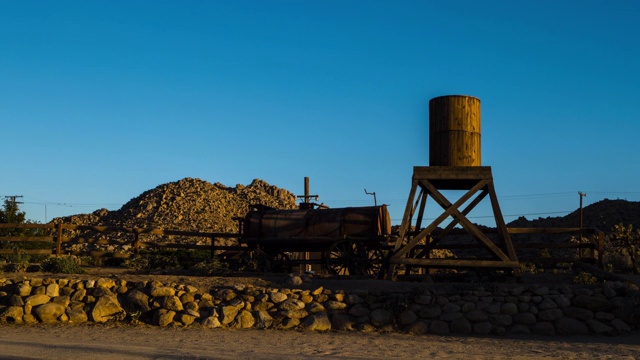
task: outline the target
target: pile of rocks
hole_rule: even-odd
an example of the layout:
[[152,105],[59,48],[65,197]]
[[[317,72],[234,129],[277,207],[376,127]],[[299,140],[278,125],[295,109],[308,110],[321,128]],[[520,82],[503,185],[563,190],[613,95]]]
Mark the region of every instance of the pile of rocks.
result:
[[[155,228],[177,230],[233,233],[238,231],[238,224],[233,217],[243,217],[250,209],[251,205],[258,204],[281,209],[289,209],[296,208],[296,199],[293,193],[269,184],[257,178],[249,186],[237,185],[234,189],[219,183],[213,184],[199,179],[186,178],[179,181],[167,183],[145,192],[123,205],[121,209],[113,211],[101,208],[90,214],[82,214],[52,219],[53,224],[60,223],[82,225],[97,225],[121,227]],[[73,236],[107,239],[121,239],[123,234],[81,234],[77,232]],[[70,249],[75,251],[86,250],[87,244],[75,244],[84,249]],[[146,235],[145,240],[150,241],[157,240],[154,236]],[[188,241],[205,240],[196,238]],[[179,242],[180,238],[172,239]]]
[[[405,292],[395,292],[363,290],[347,292],[305,284],[309,289],[239,286],[202,291],[192,286],[180,284],[164,284],[157,281],[127,282],[119,279],[75,280],[53,278],[13,280],[0,279],[0,323],[71,323],[119,321],[140,322],[161,326],[186,326],[197,325],[209,328],[235,328],[384,331],[400,331],[418,334],[513,334],[517,333],[558,334],[622,334],[637,330],[640,323],[639,298],[622,282],[608,282],[598,285],[563,286],[553,287],[534,285],[498,285],[494,288],[438,286]],[[290,276],[291,284],[302,284],[298,276]]]

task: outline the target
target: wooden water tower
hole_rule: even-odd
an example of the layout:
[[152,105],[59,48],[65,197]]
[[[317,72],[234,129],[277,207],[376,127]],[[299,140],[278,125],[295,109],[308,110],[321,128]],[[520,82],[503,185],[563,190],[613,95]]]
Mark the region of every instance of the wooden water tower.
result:
[[[392,277],[398,265],[404,265],[405,269],[413,267],[424,268],[447,268],[480,267],[511,269],[516,275],[520,275],[520,266],[500,209],[494,187],[491,167],[481,165],[480,99],[470,96],[453,95],[433,98],[429,103],[430,155],[429,166],[414,166],[412,185],[400,229],[398,240],[389,258],[389,276]],[[471,236],[473,243],[465,246],[484,249],[486,259],[436,258],[432,257],[434,249],[460,249],[462,244],[457,243],[448,245],[448,240],[453,234],[460,233],[460,229],[456,229],[457,224],[463,229],[462,233]],[[495,220],[497,233],[492,238],[466,217],[488,195]],[[427,201],[430,196],[441,209],[441,214],[423,228],[423,222]],[[463,195],[452,203],[442,194],[443,190],[464,190]]]

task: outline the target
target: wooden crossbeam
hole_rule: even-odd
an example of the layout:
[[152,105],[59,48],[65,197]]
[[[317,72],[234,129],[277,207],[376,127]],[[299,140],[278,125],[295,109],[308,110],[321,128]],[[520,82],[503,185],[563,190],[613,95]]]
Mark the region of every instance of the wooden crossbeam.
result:
[[[415,193],[418,186],[418,183],[416,179],[412,180],[412,184],[408,200],[403,217],[403,219],[407,219],[402,222],[399,232],[399,236],[400,240],[404,238],[410,225],[413,214],[412,202],[415,197]],[[397,241],[395,245],[395,250],[398,250],[402,244],[402,241]]]
[[[517,276],[519,272],[519,263],[498,203],[490,167],[414,167],[412,186],[401,226],[400,236],[390,260],[389,275],[393,273],[394,267],[399,264],[410,266],[435,267],[480,267],[511,268]],[[443,259],[433,259],[425,258],[434,247],[446,248],[445,244],[438,246],[442,239],[451,233],[456,225],[460,225],[466,233],[472,236],[480,247],[484,247],[495,260]],[[466,217],[488,194],[499,235],[504,247],[493,241],[475,224]],[[427,200],[429,196],[443,209],[442,213],[421,231],[419,230],[422,224]],[[442,194],[440,190],[468,190],[453,204]],[[430,236],[433,231],[449,217],[453,218],[442,231],[423,245],[418,245]],[[418,212],[416,220],[416,233],[410,232],[416,210]],[[418,187],[421,193],[415,198]],[[471,198],[471,202],[462,208]],[[417,249],[417,256],[412,253]],[[411,252],[412,256],[406,256]]]
[[[402,248],[397,251],[392,257],[402,257],[412,248],[417,244],[436,228],[439,224],[454,213],[462,205],[486,184],[486,180],[483,180],[478,183],[452,205],[450,206],[426,228],[417,235]],[[435,188],[428,182],[420,181],[420,186],[426,187],[428,192]]]
[[490,198],[496,224],[496,228],[498,229],[501,238],[504,242],[510,259],[517,259],[517,256],[515,250],[511,241],[509,233],[506,227],[502,213],[499,206],[498,201],[493,182],[488,183]]
[[[456,218],[464,229],[478,240],[496,257],[504,261],[510,261],[509,257],[500,249],[496,246],[494,242],[490,239],[474,224],[467,219],[467,217],[458,210],[459,206],[454,206],[431,184],[427,181],[421,182],[427,187],[428,191],[435,201],[439,203],[444,209],[452,209],[451,216]],[[480,180],[476,186],[481,185],[482,188],[489,183],[489,180]]]
[[[424,257],[428,251],[430,251],[439,243],[441,239],[447,236],[454,228],[460,221],[456,218],[448,225],[444,228],[442,232],[435,236],[427,245],[416,257],[419,258]],[[482,189],[484,190],[461,212],[466,216],[476,206],[485,198],[488,193],[486,189]]]
[[394,258],[390,258],[390,264],[401,264],[417,266],[432,267],[483,267],[506,268],[512,268],[519,267],[519,261],[478,260],[450,259],[427,259],[405,258],[398,259]]

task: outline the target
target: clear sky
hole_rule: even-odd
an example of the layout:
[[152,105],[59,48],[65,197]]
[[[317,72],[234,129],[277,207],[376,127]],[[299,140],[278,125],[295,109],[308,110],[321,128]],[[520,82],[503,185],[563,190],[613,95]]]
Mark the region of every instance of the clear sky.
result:
[[[311,191],[332,207],[371,205],[374,199],[363,191],[376,192],[378,202],[389,204],[393,223],[399,223],[409,194],[413,166],[428,166],[428,100],[439,95],[466,94],[482,99],[482,165],[492,166],[498,198],[507,222],[521,215],[531,218],[563,215],[578,208],[578,191],[586,192],[585,205],[607,198],[640,201],[640,2],[634,0],[410,1],[323,0],[319,1],[150,1],[10,1],[0,0],[0,136],[1,155],[0,195],[24,195],[22,208],[30,219],[42,222],[58,216],[90,212],[103,207],[114,210],[146,190],[190,176],[227,185],[248,184],[256,177],[301,195],[305,176],[311,177]],[[483,222],[481,207],[474,220]]]

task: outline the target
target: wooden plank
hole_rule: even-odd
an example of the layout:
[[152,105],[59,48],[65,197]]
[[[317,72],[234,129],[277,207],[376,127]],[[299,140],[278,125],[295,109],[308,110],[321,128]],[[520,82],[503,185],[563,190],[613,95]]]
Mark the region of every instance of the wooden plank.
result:
[[539,264],[548,264],[569,263],[584,262],[595,263],[597,259],[585,258],[571,258],[567,257],[559,258],[530,257],[520,259],[520,262],[523,262]]
[[37,236],[33,237],[19,236],[10,236],[8,237],[0,237],[0,241],[21,242],[31,242],[38,241],[53,242],[55,238],[56,237],[48,236]]
[[87,252],[79,251],[69,252],[70,254],[77,255],[85,255],[87,254],[92,257],[97,258],[105,257],[112,258],[125,259],[129,258],[133,254],[123,253],[116,253],[108,251],[102,251],[94,250],[96,251],[91,251]]
[[514,246],[518,249],[525,249],[529,248],[536,249],[597,249],[597,245],[593,243],[514,243]]
[[[598,244],[589,243],[514,243],[515,249],[588,249],[596,249]],[[431,247],[431,244],[427,245],[416,245],[415,249],[431,249],[429,248],[438,249],[475,249],[484,248],[484,246],[477,242],[472,243],[449,243],[445,245],[438,244]]]
[[416,223],[415,228],[418,232],[420,228],[421,230],[424,213],[428,198],[428,194],[425,191],[421,190],[420,205],[419,211],[417,216],[416,219]]
[[25,254],[34,255],[42,255],[51,254],[53,253],[53,249],[22,249],[18,250],[10,249],[0,249],[0,254],[9,255]]
[[[129,241],[118,240],[101,238],[97,239],[93,238],[74,238],[73,244],[83,244],[106,245],[130,245],[133,244]],[[62,242],[70,242],[70,238],[63,238]]]
[[[410,192],[405,209],[402,222],[399,231],[399,238],[395,245],[395,250],[398,250],[402,244],[402,241],[411,225],[412,218],[413,214],[413,209],[412,205],[415,199],[415,194],[418,187],[418,180],[412,180],[412,186]],[[423,191],[421,188],[421,192]]]
[[23,228],[32,229],[51,229],[55,228],[55,225],[51,224],[39,224],[19,223],[0,223],[0,229],[5,228],[11,228],[18,229],[16,228],[25,229]]
[[181,236],[204,237],[235,238],[241,236],[237,233],[206,232],[175,230],[169,230],[149,228],[136,228],[105,226],[92,226],[82,225],[64,224],[63,228],[67,230],[78,230],[102,232],[116,232],[146,234],[150,234],[164,236]]
[[191,249],[210,250],[212,246],[208,245],[186,244],[177,244],[171,243],[163,244],[151,242],[140,242],[141,246],[144,247],[165,248],[186,249]]
[[[576,233],[581,231],[580,228],[507,228],[507,231],[511,234],[541,234],[546,233],[550,234],[565,233]],[[591,233],[595,229],[583,229],[582,231]]]
[[[581,230],[586,233],[596,235],[601,231],[593,228],[582,228],[584,229],[576,228],[521,228],[507,227],[507,231],[511,234],[516,234],[514,235],[523,234],[550,234],[573,233],[577,233]],[[498,233],[498,228],[487,228],[482,231],[488,233]],[[457,235],[466,233],[466,231],[459,229],[453,229],[451,234]],[[438,232],[433,232],[436,234]]]
[[513,261],[517,261],[517,255],[514,248],[512,243],[504,221],[503,215],[500,208],[494,186],[493,181],[490,181],[487,186],[489,191],[490,199],[499,236],[503,242],[506,248],[509,259]]
[[447,259],[426,259],[404,258],[392,258],[388,261],[393,264],[402,264],[414,266],[433,267],[483,267],[506,268],[519,268],[520,264],[518,261],[504,261],[482,260]]
[[476,181],[481,180],[487,180],[492,179],[491,167],[487,166],[469,167],[464,166],[460,167],[450,166],[430,166],[426,167],[422,166],[415,166],[413,172],[413,179],[433,181],[436,180],[472,180]]
[[57,231],[56,248],[55,252],[56,256],[60,256],[61,254],[62,234],[63,229],[63,225],[62,224],[58,224],[57,227]]

